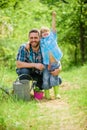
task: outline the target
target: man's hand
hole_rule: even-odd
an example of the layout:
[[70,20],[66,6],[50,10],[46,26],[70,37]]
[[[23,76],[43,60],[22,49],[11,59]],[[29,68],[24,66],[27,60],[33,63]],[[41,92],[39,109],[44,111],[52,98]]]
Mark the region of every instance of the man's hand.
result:
[[42,71],[45,67],[44,66],[43,64],[39,63],[34,63],[34,68],[35,68]]

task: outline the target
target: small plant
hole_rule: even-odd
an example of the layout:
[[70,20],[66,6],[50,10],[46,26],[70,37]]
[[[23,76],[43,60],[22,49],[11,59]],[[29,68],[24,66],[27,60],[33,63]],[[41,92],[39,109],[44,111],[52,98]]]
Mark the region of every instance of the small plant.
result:
[[35,87],[34,90],[36,92],[42,92],[42,91],[39,87]]
[[35,87],[34,90],[34,98],[38,100],[39,100],[43,99],[43,95],[44,93],[39,87]]

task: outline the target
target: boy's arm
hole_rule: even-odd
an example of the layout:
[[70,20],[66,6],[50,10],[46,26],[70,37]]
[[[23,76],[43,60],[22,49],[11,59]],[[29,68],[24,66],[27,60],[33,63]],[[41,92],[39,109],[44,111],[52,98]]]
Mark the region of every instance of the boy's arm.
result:
[[52,28],[53,32],[56,32],[56,12],[54,10],[52,13]]

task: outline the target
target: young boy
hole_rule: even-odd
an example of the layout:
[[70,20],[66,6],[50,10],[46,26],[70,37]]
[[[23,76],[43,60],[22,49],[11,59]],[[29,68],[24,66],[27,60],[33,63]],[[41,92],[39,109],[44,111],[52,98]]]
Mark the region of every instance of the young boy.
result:
[[43,85],[42,87],[45,91],[45,96],[46,98],[50,98],[49,91],[49,89],[53,87],[54,88],[55,98],[60,98],[58,92],[58,87],[60,83],[61,85],[61,78],[58,76],[54,76],[51,74],[52,72],[53,71],[58,68],[59,68],[60,64],[60,59],[61,59],[63,54],[62,53],[59,47],[58,46],[57,41],[56,26],[56,12],[52,12],[52,29],[50,32],[49,28],[45,27],[42,27],[40,31],[41,37],[40,43],[43,59],[43,63],[45,66],[45,68],[43,72]]

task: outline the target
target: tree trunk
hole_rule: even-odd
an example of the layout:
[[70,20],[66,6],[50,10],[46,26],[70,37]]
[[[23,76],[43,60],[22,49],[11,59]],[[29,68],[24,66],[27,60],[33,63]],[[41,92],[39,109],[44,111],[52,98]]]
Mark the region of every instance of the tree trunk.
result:
[[84,30],[82,22],[80,24],[80,45],[81,53],[81,57],[82,65],[85,61],[85,43],[84,34]]
[[84,32],[85,30],[83,26],[84,24],[82,21],[83,12],[82,11],[82,2],[81,5],[80,12],[81,10],[80,15],[80,43],[81,55],[81,59],[82,65],[85,61],[85,42],[84,35],[85,33]]
[[77,50],[78,52],[78,47],[76,43],[75,45],[75,51],[74,55],[75,59],[75,64],[79,63],[78,62],[78,54]]

